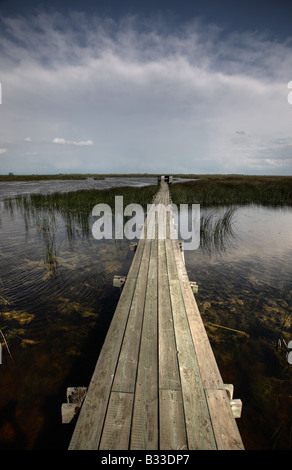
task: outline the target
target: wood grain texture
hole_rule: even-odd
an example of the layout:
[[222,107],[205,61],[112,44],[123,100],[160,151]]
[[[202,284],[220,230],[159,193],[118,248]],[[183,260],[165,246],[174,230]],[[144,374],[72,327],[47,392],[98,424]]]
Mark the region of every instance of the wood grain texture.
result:
[[[136,450],[244,449],[230,405],[230,399],[220,373],[191,288],[178,240],[172,235],[176,233],[172,213],[164,212],[164,207],[170,204],[168,184],[162,183],[144,225],[144,237],[139,240],[132,263],[95,369],[72,436],[69,449]],[[159,224],[165,224],[166,239],[158,237],[161,232]]]

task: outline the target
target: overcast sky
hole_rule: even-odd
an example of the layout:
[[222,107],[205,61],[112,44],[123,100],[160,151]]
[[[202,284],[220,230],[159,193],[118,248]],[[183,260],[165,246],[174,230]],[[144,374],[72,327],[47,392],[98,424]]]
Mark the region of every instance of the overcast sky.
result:
[[36,1],[0,0],[0,80],[3,100],[0,106],[0,174],[61,173],[209,173],[292,174],[292,105],[288,101],[288,84],[292,79],[292,2],[251,2],[144,0],[50,2],[49,8]]

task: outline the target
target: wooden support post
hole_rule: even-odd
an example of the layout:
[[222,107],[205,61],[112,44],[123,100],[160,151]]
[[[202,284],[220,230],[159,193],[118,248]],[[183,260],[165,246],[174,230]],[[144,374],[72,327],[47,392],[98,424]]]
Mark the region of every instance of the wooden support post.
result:
[[184,248],[183,247],[184,242],[185,241],[181,240],[179,241],[179,245],[182,256],[184,264],[185,264]]
[[242,407],[242,401],[239,399],[234,399],[230,401],[230,404],[231,408],[234,418],[239,418],[241,417]]
[[122,287],[124,284],[126,280],[126,276],[121,276],[115,275],[113,281],[113,286],[116,287]]
[[242,407],[242,401],[239,399],[233,399],[233,396],[234,388],[233,384],[224,384],[226,390],[230,401],[230,405],[234,418],[239,418],[241,417]]
[[63,424],[67,424],[71,422],[80,409],[83,401],[86,395],[87,389],[86,387],[69,387],[66,394],[67,398],[67,403],[63,403],[61,407],[61,411],[62,421]]
[[197,293],[198,293],[198,286],[196,282],[190,282],[191,287],[194,294]]

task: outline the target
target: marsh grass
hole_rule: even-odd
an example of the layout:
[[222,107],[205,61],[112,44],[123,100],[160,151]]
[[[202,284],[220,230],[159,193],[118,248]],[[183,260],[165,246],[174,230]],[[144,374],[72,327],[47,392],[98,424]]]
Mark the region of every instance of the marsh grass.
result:
[[49,268],[51,273],[57,266],[57,254],[55,236],[57,228],[56,220],[54,212],[50,211],[48,214],[46,210],[45,213],[37,213],[35,220],[37,229],[41,236],[43,241],[44,251],[44,259],[45,263]]
[[[170,191],[173,203],[177,205],[199,203],[202,209],[214,207],[214,212],[201,212],[201,246],[205,252],[224,251],[234,237],[232,226],[236,205],[255,204],[274,206],[292,206],[292,177],[245,176],[231,175],[207,175],[195,181],[187,181],[183,183],[175,183],[170,186]],[[44,260],[50,268],[56,267],[57,259],[55,237],[56,227],[55,214],[60,213],[65,223],[68,238],[91,236],[90,216],[95,205],[101,203],[109,205],[114,213],[115,209],[115,196],[123,196],[124,209],[130,203],[142,205],[146,211],[148,206],[159,189],[158,184],[144,187],[119,187],[103,190],[82,190],[62,193],[58,192],[50,194],[32,194],[28,196],[19,196],[12,200],[5,201],[6,208],[12,213],[15,205],[21,208],[27,226],[32,219],[44,240]],[[224,211],[218,211],[218,206],[224,206]]]
[[36,228],[43,241],[44,251],[44,261],[52,274],[57,267],[57,248],[56,243],[57,219],[58,213],[62,217],[64,222],[68,239],[73,239],[77,237],[87,237],[91,236],[91,217],[92,211],[95,205],[100,203],[109,205],[114,215],[115,209],[115,196],[123,196],[123,202],[124,208],[131,203],[141,204],[147,211],[147,204],[151,202],[159,187],[154,185],[138,188],[129,187],[106,189],[108,190],[84,190],[62,193],[58,192],[50,194],[34,194],[22,196],[18,196],[13,199],[8,199],[4,201],[4,206],[12,215],[16,207],[20,210],[23,216],[26,230],[32,225]]
[[[57,192],[52,194],[43,195],[39,194],[31,195],[27,201],[31,205],[36,208],[43,207],[50,209],[56,209],[62,211],[70,212],[74,214],[85,212],[87,214],[91,213],[94,206],[99,203],[108,204],[113,210],[115,205],[115,196],[123,196],[124,200],[124,206],[133,203],[142,204],[140,205],[146,206],[158,190],[158,186],[155,185],[138,188],[128,187],[105,189],[107,190],[84,190],[62,193]],[[25,202],[22,197],[20,201]]]
[[209,212],[202,211],[200,219],[200,246],[204,252],[209,254],[214,253],[221,253],[227,250],[231,246],[232,242],[236,237],[235,231],[233,229],[234,218],[237,208],[232,206],[231,208],[223,208],[223,210],[218,213],[218,211],[207,211]]
[[202,206],[231,205],[257,204],[275,206],[292,206],[292,177],[276,176],[239,176],[233,175],[222,176],[208,176],[202,177],[196,181],[189,181],[172,185],[171,190],[172,199],[175,204],[188,203],[198,203]]

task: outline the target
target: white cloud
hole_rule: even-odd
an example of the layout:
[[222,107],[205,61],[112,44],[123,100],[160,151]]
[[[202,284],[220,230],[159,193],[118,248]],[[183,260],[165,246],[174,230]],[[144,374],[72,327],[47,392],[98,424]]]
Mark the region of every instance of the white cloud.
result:
[[[291,39],[281,44],[255,33],[235,33],[225,36],[219,28],[195,20],[172,32],[165,23],[162,28],[129,16],[117,23],[110,19],[92,18],[88,21],[84,15],[75,13],[65,19],[59,14],[41,14],[27,21],[23,18],[3,19],[4,29],[0,36],[2,46],[0,79],[5,86],[5,106],[1,107],[0,124],[0,142],[11,154],[15,135],[23,135],[22,139],[30,143],[30,152],[38,151],[40,163],[49,159],[53,166],[70,165],[70,160],[87,171],[155,171],[215,172],[254,171],[254,163],[267,160],[269,170],[271,160],[276,162],[274,168],[292,173],[291,162],[288,158],[291,147],[287,140],[291,133],[292,109],[287,100],[292,65]],[[39,143],[33,142],[25,135],[37,135]],[[82,159],[81,147],[89,147]],[[15,158],[19,155],[19,147],[14,146]],[[51,135],[65,135],[69,138],[56,137],[52,140]],[[76,140],[76,135],[82,136],[82,140]]]
[[0,154],[4,154],[7,153],[7,149],[5,148],[0,148]]
[[57,144],[67,145],[84,146],[91,146],[93,145],[93,141],[92,140],[82,141],[70,141],[63,138],[54,138],[52,141],[52,143]]

